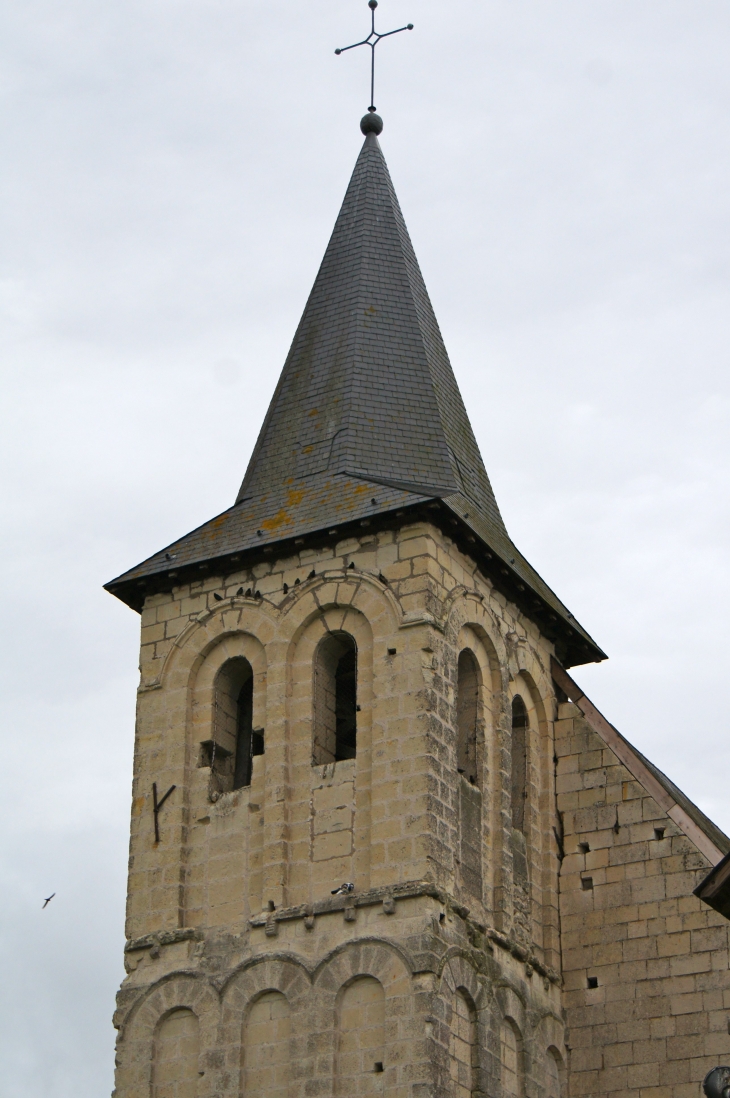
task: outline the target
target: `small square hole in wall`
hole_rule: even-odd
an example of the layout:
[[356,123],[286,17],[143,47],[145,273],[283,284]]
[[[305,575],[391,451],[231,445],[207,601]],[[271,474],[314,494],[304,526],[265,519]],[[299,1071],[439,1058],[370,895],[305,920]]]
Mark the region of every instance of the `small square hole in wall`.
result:
[[588,989],[596,989],[598,986],[598,978],[594,976],[588,976],[587,979],[587,985]]
[[584,855],[590,852],[590,844],[587,842],[580,842],[579,845],[579,852]]
[[382,1073],[384,1070],[383,1062],[375,1062],[374,1067],[374,1073]]
[[654,830],[654,839],[658,841],[663,840],[665,835],[665,828],[661,827],[655,827]]
[[593,877],[582,877],[581,880],[582,889],[586,891],[593,889]]

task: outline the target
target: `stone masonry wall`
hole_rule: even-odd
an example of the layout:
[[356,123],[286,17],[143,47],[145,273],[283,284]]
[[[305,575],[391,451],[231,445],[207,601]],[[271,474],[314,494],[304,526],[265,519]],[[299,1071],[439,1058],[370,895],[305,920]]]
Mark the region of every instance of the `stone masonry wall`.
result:
[[[564,1098],[565,1052],[558,983],[543,978],[506,946],[484,935],[442,896],[401,897],[357,907],[354,920],[345,909],[315,916],[292,915],[281,920],[273,937],[268,926],[253,927],[244,935],[205,934],[198,940],[148,946],[139,956],[137,968],[120,995],[116,1022],[119,1028],[115,1098],[337,1098],[350,1094],[388,1098],[463,1098],[453,1087],[457,1078],[470,1098]],[[189,1038],[173,1065],[166,1033],[170,1021]],[[363,1014],[353,1016],[353,999]],[[367,1009],[366,1001],[378,1004],[374,1012]]]
[[[127,975],[119,997],[118,1098],[179,1098],[267,1093],[296,1095],[386,1094],[392,1098],[451,1098],[454,1082],[475,1096],[513,1093],[557,1098],[566,1066],[560,1000],[555,792],[552,729],[554,694],[548,671],[551,647],[434,525],[421,523],[260,565],[225,576],[209,576],[147,599],[143,614],[129,881]],[[312,766],[313,657],[328,629],[350,632],[358,648],[357,758],[333,764]],[[228,659],[248,659],[254,674],[253,727],[264,731],[264,755],[254,756],[251,785],[223,793],[212,772],[216,675]],[[456,770],[456,695],[458,654],[468,647],[478,672],[476,787]],[[519,692],[529,716],[524,827],[517,837],[511,822],[511,702]],[[378,1053],[370,1066],[366,1035],[343,1038],[358,996],[376,1004]],[[151,782],[162,792],[176,786],[159,815],[160,842],[153,837]],[[178,1075],[168,1060],[179,1030],[187,1042]],[[345,879],[357,884],[352,899],[331,898],[331,888]],[[175,1078],[171,1090],[157,1092],[155,1078]],[[366,977],[371,983],[345,996],[346,989]],[[516,850],[521,864],[516,887],[513,868]]]
[[[183,927],[220,926],[239,928],[265,907],[315,902],[342,880],[354,880],[359,888],[426,878],[448,890],[484,924],[518,936],[526,948],[557,970],[557,848],[553,839],[552,684],[546,672],[551,646],[435,527],[419,524],[346,541],[333,548],[260,565],[225,577],[212,576],[148,598],[143,614],[129,881],[128,938]],[[312,663],[317,643],[328,629],[346,629],[358,644],[358,759],[328,768],[312,767]],[[215,738],[214,675],[227,659],[245,656],[254,670],[254,726],[265,729],[265,754],[255,757],[251,786],[211,799],[210,770],[201,747]],[[457,773],[455,749],[455,696],[458,653],[465,645],[474,651],[481,674],[479,737],[481,789],[463,788],[466,779]],[[514,839],[510,811],[510,703],[519,690],[531,715],[525,837],[528,872],[513,890]],[[162,842],[153,841],[151,793],[153,781],[160,793],[177,786],[158,816]],[[461,854],[482,851],[481,880],[472,863],[461,872]],[[459,820],[467,811],[472,834],[470,843],[460,841]]]
[[564,992],[570,1054],[570,1096],[635,1095],[645,1098],[697,1098],[704,1075],[713,1067],[730,1061],[730,972],[728,966],[728,922],[691,894],[711,866],[588,726],[575,705],[561,704],[556,729],[558,807],[562,816],[565,855],[560,878]]

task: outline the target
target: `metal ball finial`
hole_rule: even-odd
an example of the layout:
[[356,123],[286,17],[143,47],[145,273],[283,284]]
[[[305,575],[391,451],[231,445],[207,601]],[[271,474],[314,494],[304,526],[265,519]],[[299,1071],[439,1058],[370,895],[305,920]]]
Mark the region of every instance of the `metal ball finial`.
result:
[[370,108],[368,113],[361,119],[360,126],[361,132],[366,136],[371,133],[378,137],[382,133],[383,127],[383,120],[374,110],[374,108]]
[[373,11],[378,5],[378,0],[368,0],[368,5]]

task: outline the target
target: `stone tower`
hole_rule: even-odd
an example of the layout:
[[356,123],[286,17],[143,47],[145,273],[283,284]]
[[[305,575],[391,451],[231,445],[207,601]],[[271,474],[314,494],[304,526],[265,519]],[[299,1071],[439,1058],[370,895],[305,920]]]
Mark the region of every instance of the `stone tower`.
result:
[[[642,1054],[626,1054],[615,1076],[598,1047],[609,1046],[606,987],[637,989],[640,974],[618,976],[624,942],[646,963],[664,930],[651,930],[631,892],[605,892],[635,863],[675,878],[676,953],[694,956],[689,930],[704,931],[706,956],[727,955],[725,921],[690,893],[730,847],[722,834],[598,715],[563,669],[605,656],[518,551],[506,532],[441,337],[379,144],[380,119],[363,119],[365,143],[236,501],[232,508],[107,585],[110,591],[142,614],[141,680],[136,734],[124,983],[118,997],[117,1098],[508,1098],[557,1098],[568,1093],[640,1092],[626,1073]],[[719,1036],[708,1057],[730,1040],[719,1016],[730,1003],[730,985],[718,975],[720,1004],[694,1003],[689,1012]],[[694,924],[683,928],[678,894]],[[635,1009],[622,1000],[616,1010],[627,1020]],[[653,893],[654,920],[667,919]],[[566,1040],[566,1023],[586,1037]]]

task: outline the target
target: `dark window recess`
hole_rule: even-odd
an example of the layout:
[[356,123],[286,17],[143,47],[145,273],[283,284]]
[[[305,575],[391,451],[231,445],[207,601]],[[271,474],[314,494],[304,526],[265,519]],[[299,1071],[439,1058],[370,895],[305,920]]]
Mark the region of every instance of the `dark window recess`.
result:
[[587,985],[588,989],[596,989],[598,986],[598,978],[594,976],[588,976],[587,979]]
[[211,767],[211,787],[218,792],[225,792],[251,785],[253,756],[264,754],[263,729],[253,729],[253,696],[254,678],[250,663],[244,657],[236,657],[227,661],[218,672],[215,683],[213,739],[202,744],[199,765]]
[[582,889],[585,891],[593,889],[593,877],[584,877],[581,879]]
[[317,765],[356,758],[357,711],[357,649],[354,639],[346,632],[331,633],[320,642],[315,655],[314,682],[313,763]]
[[476,658],[470,650],[464,649],[458,656],[456,705],[457,713],[457,768],[471,784],[478,785],[477,766],[477,732],[479,689],[479,674]]
[[233,789],[249,786],[251,782],[254,756],[263,755],[264,749],[263,730],[253,730],[253,674],[242,684],[237,703],[237,727],[235,765]]
[[512,747],[511,751],[512,773],[511,796],[512,818],[512,827],[524,833],[525,815],[525,805],[527,794],[527,738],[529,726],[528,716],[524,700],[517,694],[512,701]]
[[664,839],[665,835],[665,828],[661,827],[654,828],[654,836],[655,840],[660,841]]
[[589,843],[585,842],[581,842],[579,845],[579,852],[584,855],[590,852],[590,847]]

